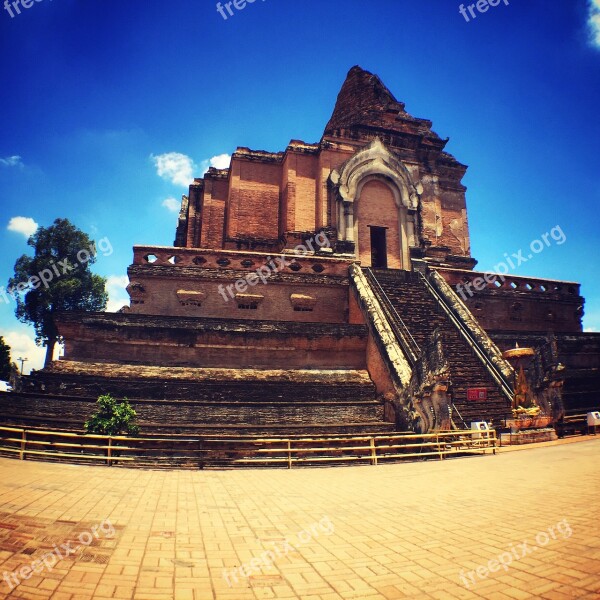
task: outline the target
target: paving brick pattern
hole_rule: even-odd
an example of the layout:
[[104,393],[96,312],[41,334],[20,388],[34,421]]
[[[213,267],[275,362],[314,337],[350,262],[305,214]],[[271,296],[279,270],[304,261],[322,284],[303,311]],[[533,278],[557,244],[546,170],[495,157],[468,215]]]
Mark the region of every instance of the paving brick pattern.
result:
[[[45,553],[109,520],[114,527],[114,538],[101,534],[50,569],[35,572],[11,591],[5,579],[0,579],[0,598],[71,600],[104,599],[253,600],[257,599],[366,600],[483,598],[495,600],[600,598],[600,437],[584,441],[486,456],[435,462],[317,469],[208,471],[151,471],[0,460],[0,576],[38,561]],[[496,558],[526,552],[505,570],[483,571]],[[271,549],[273,561],[259,559]],[[231,587],[222,575],[227,568]]]

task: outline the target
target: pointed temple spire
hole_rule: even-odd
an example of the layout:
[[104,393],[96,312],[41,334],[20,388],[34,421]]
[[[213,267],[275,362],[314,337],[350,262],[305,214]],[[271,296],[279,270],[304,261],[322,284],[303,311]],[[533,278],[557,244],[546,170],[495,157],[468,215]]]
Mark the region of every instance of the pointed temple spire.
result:
[[359,66],[355,66],[350,69],[339,93],[333,113],[324,131],[324,136],[345,137],[344,131],[354,130],[353,139],[357,130],[361,130],[363,139],[371,139],[370,134],[375,130],[381,132],[394,132],[402,137],[415,135],[441,151],[448,140],[442,140],[431,128],[433,123],[426,119],[416,118],[405,111],[405,103],[398,101],[378,76],[363,69]]
[[358,66],[353,66],[350,70],[337,98],[336,104],[332,115],[325,129],[325,134],[329,134],[337,129],[348,128],[354,125],[376,125],[380,124],[382,114],[390,112],[398,113],[404,111],[404,104],[398,101],[377,75],[372,74]]

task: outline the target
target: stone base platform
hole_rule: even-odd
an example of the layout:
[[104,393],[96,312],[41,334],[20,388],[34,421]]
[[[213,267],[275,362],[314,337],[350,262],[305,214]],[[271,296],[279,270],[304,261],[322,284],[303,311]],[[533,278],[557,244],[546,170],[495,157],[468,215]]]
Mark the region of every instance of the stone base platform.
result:
[[553,441],[559,439],[554,428],[546,428],[542,429],[523,430],[513,433],[501,433],[500,436],[501,446],[514,445],[519,445],[542,442]]

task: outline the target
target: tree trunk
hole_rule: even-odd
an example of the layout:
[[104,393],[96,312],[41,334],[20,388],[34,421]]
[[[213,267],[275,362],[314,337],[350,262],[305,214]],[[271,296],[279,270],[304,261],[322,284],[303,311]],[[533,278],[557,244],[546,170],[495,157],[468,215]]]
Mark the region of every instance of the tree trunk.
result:
[[44,367],[48,367],[51,363],[53,358],[54,349],[56,344],[56,338],[49,340],[48,341],[46,345],[46,354],[45,358]]

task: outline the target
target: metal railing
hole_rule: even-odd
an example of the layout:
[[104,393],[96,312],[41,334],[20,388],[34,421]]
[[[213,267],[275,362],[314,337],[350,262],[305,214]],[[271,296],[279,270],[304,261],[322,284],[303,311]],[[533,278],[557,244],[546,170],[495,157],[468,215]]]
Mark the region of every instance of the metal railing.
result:
[[514,394],[512,385],[494,362],[490,359],[486,350],[472,334],[471,330],[469,329],[448,303],[445,297],[437,290],[423,273],[417,271],[421,280],[436,300],[439,305],[459,331],[465,340],[482,362],[490,374],[499,386],[504,395],[512,402]]

